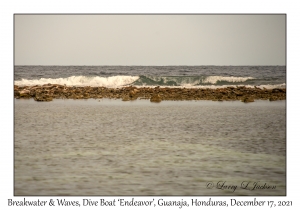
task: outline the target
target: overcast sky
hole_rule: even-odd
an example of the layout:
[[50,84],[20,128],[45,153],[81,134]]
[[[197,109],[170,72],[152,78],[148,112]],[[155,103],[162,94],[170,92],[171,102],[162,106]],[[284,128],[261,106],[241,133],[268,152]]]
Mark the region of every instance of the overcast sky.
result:
[[15,37],[15,65],[285,65],[286,51],[286,15],[281,15],[14,15]]

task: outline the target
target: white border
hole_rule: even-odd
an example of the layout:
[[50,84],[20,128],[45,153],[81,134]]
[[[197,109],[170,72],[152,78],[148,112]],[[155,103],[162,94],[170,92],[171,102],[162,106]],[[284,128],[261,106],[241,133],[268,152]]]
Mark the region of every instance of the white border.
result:
[[[297,90],[299,65],[299,17],[299,11],[296,1],[273,1],[269,0],[265,1],[261,0],[243,1],[238,0],[230,1],[219,0],[201,1],[177,1],[168,1],[154,0],[145,2],[137,0],[131,1],[114,0],[102,1],[84,1],[72,0],[68,1],[58,0],[47,1],[33,0],[28,1],[14,0],[5,0],[1,2],[1,16],[0,20],[1,28],[1,45],[1,68],[2,72],[1,83],[2,96],[1,117],[1,128],[2,134],[0,151],[2,168],[1,172],[0,209],[13,209],[16,207],[7,207],[7,199],[14,198],[13,193],[13,88],[13,14],[16,13],[223,13],[276,13],[287,14],[287,86],[288,90],[287,97],[287,165],[287,197],[258,197],[259,200],[293,200],[293,208],[299,205],[297,193],[299,184],[298,183],[299,171],[297,162],[299,151],[299,143],[297,130],[299,126],[296,120],[299,114],[298,98],[299,94]],[[220,197],[220,199],[229,201],[230,197]],[[73,198],[80,201],[83,198],[77,197]],[[251,200],[250,197],[243,197],[246,200]],[[243,200],[242,196],[237,198]],[[263,209],[269,209],[269,207],[264,207]],[[184,198],[188,201],[188,196]],[[17,200],[22,199],[18,196]],[[68,200],[73,199],[69,196]],[[90,207],[94,209],[99,207]]]

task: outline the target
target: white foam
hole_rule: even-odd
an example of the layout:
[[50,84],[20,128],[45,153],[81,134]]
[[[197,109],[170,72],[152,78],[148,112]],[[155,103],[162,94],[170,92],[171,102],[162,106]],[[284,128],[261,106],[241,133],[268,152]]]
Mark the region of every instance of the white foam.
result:
[[[237,88],[235,87],[240,87],[244,86],[248,88],[258,88],[262,89],[266,88],[267,89],[282,88],[286,88],[286,84],[284,82],[283,84],[269,85],[260,85],[256,86],[252,85],[201,85],[193,86],[189,85],[173,86],[161,86],[161,88],[167,87],[170,88],[198,88],[207,89],[205,88],[212,89],[223,88],[232,87]],[[147,86],[135,86],[140,88],[145,87],[154,88],[157,86],[149,86],[145,85]]]
[[260,85],[256,87],[263,89],[264,88],[268,89],[281,88],[286,88],[286,84],[284,83],[280,84],[272,85]]
[[70,76],[72,77],[64,78],[59,78],[55,79],[49,78],[44,78],[33,80],[22,79],[21,81],[15,81],[15,85],[22,86],[26,86],[41,85],[50,83],[53,84],[57,84],[71,86],[101,86],[114,88],[131,84],[139,78],[138,76],[119,76],[103,77],[95,76],[97,77],[76,76]]
[[250,79],[256,79],[252,77],[236,77],[230,76],[232,77],[216,76],[209,76],[203,80],[202,83],[206,83],[215,84],[219,81],[236,82],[244,82]]

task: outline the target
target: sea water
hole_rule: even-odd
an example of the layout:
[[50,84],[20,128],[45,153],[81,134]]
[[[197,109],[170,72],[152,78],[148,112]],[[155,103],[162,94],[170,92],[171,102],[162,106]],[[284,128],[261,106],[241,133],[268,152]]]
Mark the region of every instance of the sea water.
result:
[[257,86],[263,88],[285,88],[286,84],[286,66],[15,66],[15,71],[14,75],[15,85],[40,85],[50,83],[71,86],[100,86],[116,88],[128,85],[141,86],[161,86],[184,87],[197,87],[214,88],[222,86],[230,86],[243,85],[251,87]]
[[[286,195],[286,101],[256,101],[252,103],[243,103],[239,101],[163,101],[159,103],[152,103],[148,100],[127,101],[103,99],[73,100],[54,99],[50,102],[37,102],[32,99],[14,99],[14,195],[112,195],[254,195]],[[15,66],[14,83],[20,86],[52,83],[70,86],[90,86],[121,87],[130,85],[151,87],[160,86],[216,88],[226,86],[244,86],[264,88],[286,87],[286,66],[124,66]]]
[[[286,108],[285,101],[258,101],[247,104],[238,101],[228,102],[198,101],[164,101],[158,104],[143,100],[128,102],[107,99],[97,100],[61,100],[55,99],[51,102],[39,103],[32,100],[15,99],[14,152],[15,166],[14,177],[15,195],[157,195],[286,195]],[[268,189],[254,189],[254,187],[263,185],[273,187]],[[228,186],[237,186],[235,190]],[[242,187],[248,183],[247,189]]]

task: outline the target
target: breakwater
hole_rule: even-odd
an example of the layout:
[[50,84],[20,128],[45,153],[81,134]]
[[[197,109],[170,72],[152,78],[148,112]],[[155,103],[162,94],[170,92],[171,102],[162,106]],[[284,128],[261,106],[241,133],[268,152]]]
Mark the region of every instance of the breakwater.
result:
[[225,101],[232,101],[238,100],[244,102],[253,102],[256,100],[268,100],[272,101],[279,100],[286,100],[286,88],[263,89],[255,87],[251,88],[243,86],[227,87],[214,89],[206,88],[180,88],[160,87],[158,86],[154,88],[150,87],[142,87],[130,86],[118,88],[97,87],[83,86],[85,87],[68,86],[56,84],[44,84],[46,85],[24,86],[20,86],[14,85],[14,97],[18,99],[23,98],[32,98],[36,101],[51,101],[54,99],[87,99],[91,98],[98,99],[104,98],[117,99],[122,99],[123,101],[127,101],[141,99],[146,99],[152,102],[159,102],[165,100],[172,100],[176,101],[183,100],[202,100]]

